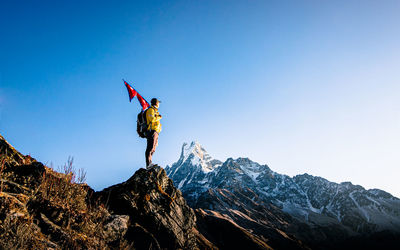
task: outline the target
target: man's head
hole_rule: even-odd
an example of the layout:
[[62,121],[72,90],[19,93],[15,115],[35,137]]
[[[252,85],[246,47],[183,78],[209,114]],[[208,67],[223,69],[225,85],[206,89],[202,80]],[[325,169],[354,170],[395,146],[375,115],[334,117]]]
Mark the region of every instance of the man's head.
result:
[[151,105],[157,107],[158,109],[160,101],[156,98],[152,98],[151,101]]

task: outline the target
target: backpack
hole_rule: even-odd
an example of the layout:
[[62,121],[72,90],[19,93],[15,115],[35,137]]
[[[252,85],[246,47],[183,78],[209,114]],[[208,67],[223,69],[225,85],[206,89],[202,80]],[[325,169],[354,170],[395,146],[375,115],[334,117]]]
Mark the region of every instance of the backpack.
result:
[[148,126],[146,116],[146,112],[147,110],[140,112],[137,117],[137,132],[140,138],[146,138],[148,133],[148,129],[147,131]]

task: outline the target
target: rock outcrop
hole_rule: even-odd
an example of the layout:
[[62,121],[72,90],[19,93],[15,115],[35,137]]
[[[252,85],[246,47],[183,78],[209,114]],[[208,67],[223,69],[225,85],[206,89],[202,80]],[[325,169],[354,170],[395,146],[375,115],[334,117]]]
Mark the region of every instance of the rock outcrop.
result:
[[150,247],[156,249],[197,249],[205,247],[213,248],[213,245],[200,236],[196,229],[196,218],[194,212],[187,204],[180,191],[175,187],[162,168],[158,166],[155,166],[149,170],[140,169],[130,178],[126,182],[112,186],[94,194],[113,214],[126,215],[130,217],[130,222],[132,226],[128,229],[128,236],[129,240],[134,242],[134,248],[145,248]]
[[[111,215],[107,210],[102,207],[93,206],[89,205],[89,194],[94,192],[85,184],[74,183],[74,171],[65,174],[59,173],[28,156],[24,156],[12,147],[0,134],[0,236],[0,246],[5,249],[46,249],[51,248],[55,249],[66,248],[84,249],[91,248],[108,248],[114,245],[109,243],[105,230],[103,221],[108,219]],[[121,246],[127,242],[120,241],[115,243]]]

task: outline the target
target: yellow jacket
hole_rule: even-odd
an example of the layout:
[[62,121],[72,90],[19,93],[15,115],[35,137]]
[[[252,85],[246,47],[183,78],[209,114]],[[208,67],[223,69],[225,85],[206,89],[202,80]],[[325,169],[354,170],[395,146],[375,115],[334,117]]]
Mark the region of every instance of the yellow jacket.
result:
[[151,106],[146,112],[146,119],[148,126],[148,130],[153,130],[160,134],[161,131],[161,124],[160,122],[161,116],[159,113],[157,108],[153,106]]

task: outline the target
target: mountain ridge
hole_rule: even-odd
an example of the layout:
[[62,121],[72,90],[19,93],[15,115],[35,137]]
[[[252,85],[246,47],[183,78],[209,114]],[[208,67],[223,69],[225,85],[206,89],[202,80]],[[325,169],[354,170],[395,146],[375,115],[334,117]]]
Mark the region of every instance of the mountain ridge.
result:
[[[206,173],[198,171],[199,167],[192,163],[197,161],[192,159],[199,154],[190,154],[187,150],[185,158],[192,161],[178,161],[166,167],[167,174],[175,173],[171,178],[179,187],[191,207],[214,210],[226,215],[242,226],[253,220],[264,224],[265,218],[254,210],[258,207],[276,207],[275,211],[280,211],[291,216],[295,220],[294,224],[305,225],[311,231],[309,235],[303,236],[293,231],[294,236],[312,244],[313,239],[310,235],[317,233],[322,233],[320,243],[326,242],[340,235],[340,240],[344,241],[352,237],[364,237],[387,230],[396,233],[400,233],[400,200],[387,192],[379,189],[366,189],[359,185],[354,185],[350,182],[335,183],[321,177],[306,174],[297,175],[292,177],[272,171],[268,165],[262,165],[252,161],[248,158],[229,158],[216,168]],[[247,218],[233,213],[232,209],[247,214]],[[288,232],[291,231],[278,223],[274,225]],[[202,146],[197,146],[204,150],[203,154],[209,155]],[[251,227],[246,228],[250,231],[255,229]],[[316,228],[321,232],[316,232]]]

